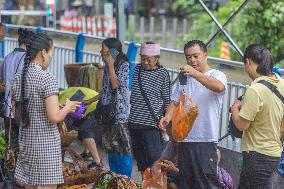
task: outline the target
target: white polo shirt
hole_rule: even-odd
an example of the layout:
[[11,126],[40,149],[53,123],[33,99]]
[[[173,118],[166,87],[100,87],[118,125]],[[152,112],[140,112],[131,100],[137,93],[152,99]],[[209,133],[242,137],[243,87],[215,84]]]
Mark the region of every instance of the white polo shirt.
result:
[[[199,114],[195,122],[191,131],[188,135],[182,142],[218,142],[218,134],[219,122],[220,114],[223,102],[223,99],[225,92],[217,93],[212,91],[208,89],[195,79],[189,75],[187,78],[187,85],[178,85],[171,97],[171,101],[172,100],[178,103],[180,94],[184,92],[191,96],[193,100],[197,105],[199,109]],[[225,89],[227,86],[227,79],[224,73],[218,70],[213,69],[203,74],[212,77],[218,80],[225,85]]]

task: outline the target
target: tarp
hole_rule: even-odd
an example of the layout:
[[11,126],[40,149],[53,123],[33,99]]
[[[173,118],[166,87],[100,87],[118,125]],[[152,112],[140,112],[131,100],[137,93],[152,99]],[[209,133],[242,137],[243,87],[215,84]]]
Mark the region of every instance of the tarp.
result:
[[[70,87],[62,91],[60,91],[59,96],[59,103],[61,104],[65,104],[67,98],[70,99],[79,89],[84,93],[85,97],[83,100],[88,100],[98,95],[98,92],[95,91],[88,88],[82,87]],[[87,106],[87,109],[85,113],[85,116],[96,109],[97,101]]]
[[131,90],[132,77],[133,77],[134,72],[135,64],[134,64],[138,50],[138,47],[137,47],[135,42],[130,42],[128,46],[127,56],[130,64],[129,71],[129,90]]

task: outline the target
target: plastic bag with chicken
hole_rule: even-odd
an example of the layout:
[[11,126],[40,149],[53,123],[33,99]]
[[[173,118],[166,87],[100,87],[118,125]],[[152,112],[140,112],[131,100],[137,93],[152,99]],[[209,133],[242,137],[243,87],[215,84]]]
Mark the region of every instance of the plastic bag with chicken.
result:
[[189,97],[186,93],[182,93],[179,98],[179,102],[178,106],[176,106],[173,114],[172,123],[172,133],[173,139],[177,141],[181,141],[185,139],[188,135],[191,130],[196,119],[198,115],[198,109],[197,105],[193,102],[191,97]]
[[[160,163],[155,163],[152,168],[148,168],[144,171],[143,176],[142,189],[167,189],[167,176],[166,172],[162,171]],[[153,171],[154,170],[156,171]]]

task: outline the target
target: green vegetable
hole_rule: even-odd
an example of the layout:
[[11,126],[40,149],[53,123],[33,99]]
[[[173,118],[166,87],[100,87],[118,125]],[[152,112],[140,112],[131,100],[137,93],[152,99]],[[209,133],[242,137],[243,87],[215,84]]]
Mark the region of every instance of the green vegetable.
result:
[[6,149],[5,138],[4,133],[1,133],[0,136],[0,159],[4,158]]

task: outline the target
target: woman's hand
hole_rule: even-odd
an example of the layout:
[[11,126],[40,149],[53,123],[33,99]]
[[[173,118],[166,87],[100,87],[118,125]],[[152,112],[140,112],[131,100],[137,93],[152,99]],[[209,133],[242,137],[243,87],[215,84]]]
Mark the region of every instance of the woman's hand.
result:
[[65,105],[65,109],[66,107],[69,111],[70,112],[75,112],[76,108],[79,107],[80,107],[81,103],[82,102],[76,101],[71,101],[68,99],[67,98]]
[[115,59],[113,59],[109,53],[105,53],[103,56],[105,63],[110,67],[114,67]]

